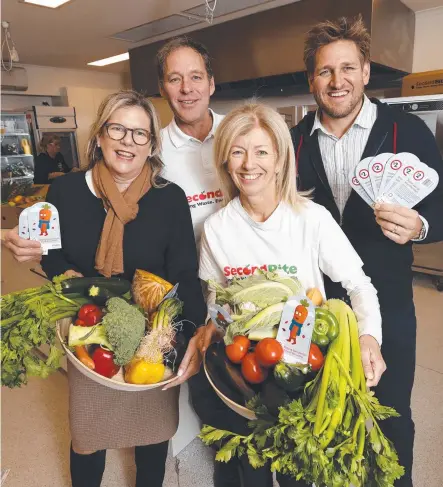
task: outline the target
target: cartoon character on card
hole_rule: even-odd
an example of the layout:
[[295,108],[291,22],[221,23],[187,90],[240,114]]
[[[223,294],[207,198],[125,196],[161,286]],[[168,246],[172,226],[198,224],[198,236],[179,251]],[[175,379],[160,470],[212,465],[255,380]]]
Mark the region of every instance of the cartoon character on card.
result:
[[308,312],[309,304],[306,300],[301,300],[299,305],[295,308],[293,317],[291,323],[289,327],[290,333],[289,339],[286,340],[292,344],[296,344],[297,336],[300,336],[302,327],[308,316]]
[[48,230],[50,227],[50,221],[52,214],[52,212],[49,205],[47,204],[46,204],[40,209],[39,214],[39,220],[40,236],[47,236],[48,234]]

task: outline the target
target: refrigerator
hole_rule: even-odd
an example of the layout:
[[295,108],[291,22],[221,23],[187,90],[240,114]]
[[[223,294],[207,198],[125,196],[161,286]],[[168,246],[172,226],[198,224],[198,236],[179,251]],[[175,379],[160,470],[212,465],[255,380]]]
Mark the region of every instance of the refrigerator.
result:
[[1,166],[1,196],[2,202],[7,202],[15,197],[23,194],[33,184],[34,168],[34,153],[32,149],[31,134],[26,119],[26,114],[17,112],[2,112],[0,123],[0,138],[1,154],[0,158]]
[[47,133],[58,135],[61,140],[61,152],[65,161],[70,168],[79,167],[79,161],[78,144],[76,132],[77,126],[75,107],[39,106],[35,106],[26,112],[27,118],[31,131],[34,148],[34,152],[37,156],[40,152],[39,148],[42,137]]
[[[443,94],[415,97],[409,97],[385,99],[380,100],[398,109],[413,114],[421,118],[426,124],[434,135],[442,157],[441,162],[443,166]],[[426,274],[432,276],[435,284],[439,291],[443,291],[443,242],[428,244],[417,244],[413,245],[414,258],[413,267],[414,271]]]

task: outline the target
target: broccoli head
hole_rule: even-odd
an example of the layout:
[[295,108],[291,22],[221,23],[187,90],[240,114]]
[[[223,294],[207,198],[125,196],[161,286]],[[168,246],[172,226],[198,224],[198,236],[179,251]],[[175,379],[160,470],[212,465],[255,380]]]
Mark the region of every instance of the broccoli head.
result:
[[126,365],[133,357],[145,332],[145,318],[138,308],[132,305],[125,300],[119,297],[112,297],[107,301],[106,306],[107,312],[102,319],[102,324],[106,332],[107,338],[111,345],[114,352],[114,362],[118,365]]

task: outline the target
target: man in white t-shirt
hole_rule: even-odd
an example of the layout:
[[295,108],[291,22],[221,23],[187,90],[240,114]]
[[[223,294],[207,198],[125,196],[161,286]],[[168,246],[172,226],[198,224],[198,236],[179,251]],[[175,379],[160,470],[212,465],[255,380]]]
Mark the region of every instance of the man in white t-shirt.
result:
[[[222,194],[213,161],[213,142],[215,132],[223,117],[213,112],[209,107],[210,96],[214,93],[215,87],[209,54],[204,45],[184,36],[173,39],[163,46],[157,54],[157,70],[161,95],[168,101],[174,117],[170,124],[162,130],[162,159],[165,165],[163,176],[178,185],[185,191],[190,207],[196,240],[198,248],[205,220],[222,207]],[[248,432],[247,421],[225,406],[212,390],[202,370],[188,382],[191,388],[193,405],[203,423],[207,423],[217,427],[229,425],[238,433]],[[243,483],[244,487],[272,487],[272,476],[268,468],[252,469],[244,455],[244,462],[232,461],[228,463],[215,462],[214,477],[214,487],[237,487],[241,484],[239,466],[242,471]]]
[[221,207],[222,196],[212,156],[214,134],[223,117],[213,112],[209,107],[210,96],[214,93],[215,85],[209,55],[205,47],[199,43],[185,36],[173,39],[163,46],[157,54],[157,67],[160,90],[162,95],[168,102],[174,116],[170,124],[162,130],[162,159],[165,165],[164,177],[180,186],[185,192],[189,203],[197,244],[199,241],[205,219]]

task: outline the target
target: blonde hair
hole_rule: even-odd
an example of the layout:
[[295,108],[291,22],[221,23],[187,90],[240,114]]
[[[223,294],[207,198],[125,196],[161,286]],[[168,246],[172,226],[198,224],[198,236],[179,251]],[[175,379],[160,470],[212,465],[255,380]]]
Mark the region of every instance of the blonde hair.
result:
[[319,49],[333,42],[341,40],[348,40],[354,42],[359,51],[362,65],[370,61],[370,50],[371,38],[360,13],[356,18],[341,17],[332,21],[328,20],[318,23],[312,27],[306,35],[304,46],[304,61],[308,74],[311,75],[315,72],[315,63],[316,55]]
[[161,187],[157,179],[161,174],[164,165],[160,157],[161,150],[160,121],[152,103],[143,95],[132,90],[123,90],[107,96],[102,102],[98,110],[96,118],[91,127],[87,145],[86,154],[88,162],[88,169],[90,169],[99,161],[103,158],[103,154],[97,142],[97,136],[102,134],[106,124],[116,110],[127,107],[139,107],[143,109],[148,116],[150,121],[150,133],[151,154],[147,161],[151,166],[151,185],[154,187]]
[[41,152],[47,152],[47,146],[52,143],[60,143],[61,139],[58,135],[54,134],[46,133],[48,134],[44,134],[40,142],[39,147]]
[[230,151],[236,138],[247,134],[255,128],[260,127],[268,133],[273,143],[277,158],[276,162],[281,168],[276,177],[277,193],[279,199],[297,210],[306,200],[305,196],[310,193],[298,193],[296,187],[296,168],[294,148],[288,127],[280,114],[270,107],[265,105],[252,102],[234,109],[221,122],[215,134],[214,147],[214,160],[221,186],[225,206],[240,194],[228,172],[227,163]]

